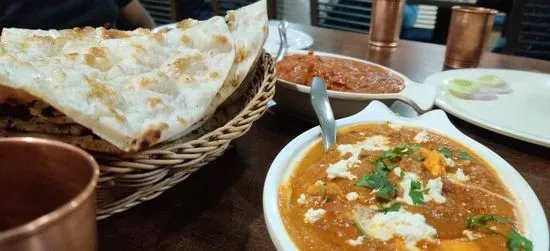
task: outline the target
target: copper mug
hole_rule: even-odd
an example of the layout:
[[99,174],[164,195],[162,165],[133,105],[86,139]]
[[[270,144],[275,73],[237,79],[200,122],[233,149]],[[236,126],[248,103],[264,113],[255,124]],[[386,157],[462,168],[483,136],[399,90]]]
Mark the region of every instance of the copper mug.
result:
[[48,140],[31,138],[0,138],[0,251],[71,251],[75,250],[84,251],[93,251],[97,249],[95,210],[95,188],[99,174],[99,168],[92,156],[73,146],[58,142]]
[[372,0],[372,7],[369,37],[369,43],[371,46],[390,47],[397,47],[399,39],[403,16],[403,12],[405,4],[405,0]]
[[495,16],[497,12],[496,10],[479,7],[453,6],[451,20],[446,46],[446,52],[444,65],[450,68],[468,68],[477,67],[480,61],[481,56],[489,38],[492,30]]

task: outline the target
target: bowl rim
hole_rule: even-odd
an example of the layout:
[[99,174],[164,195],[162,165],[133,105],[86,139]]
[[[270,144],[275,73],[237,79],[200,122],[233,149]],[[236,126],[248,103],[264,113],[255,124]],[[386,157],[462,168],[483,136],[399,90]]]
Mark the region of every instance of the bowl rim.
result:
[[[352,116],[337,120],[337,128],[347,127],[355,124],[376,123],[384,123],[388,122],[400,125],[426,129],[443,135],[467,147],[486,160],[495,170],[514,198],[518,205],[518,213],[523,223],[523,233],[532,241],[536,251],[549,250],[549,232],[546,217],[541,204],[531,187],[517,171],[507,162],[493,151],[459,131],[449,120],[445,113],[441,110],[434,110],[414,118],[403,118],[396,115],[382,103],[378,101],[373,101],[362,111]],[[314,143],[320,140],[320,128],[317,126],[301,134],[285,146],[278,154],[270,167],[264,184],[263,201],[264,216],[270,237],[278,250],[297,250],[286,230],[279,211],[278,196],[280,186],[287,180],[298,162]]]
[[[418,85],[419,83],[413,81],[401,73],[397,71],[382,65],[362,59],[356,58],[353,57],[315,50],[289,50],[286,55],[298,54],[302,55],[306,54],[311,51],[315,52],[315,55],[332,57],[350,60],[363,63],[377,67],[378,67],[394,74],[401,78],[404,82],[405,88],[399,92],[395,93],[383,93],[379,94],[361,93],[337,91],[331,90],[327,90],[327,93],[330,98],[345,99],[361,100],[382,99],[395,99],[401,96],[405,89],[410,85]],[[280,87],[291,89],[304,93],[310,93],[310,87],[285,80],[277,78]]]

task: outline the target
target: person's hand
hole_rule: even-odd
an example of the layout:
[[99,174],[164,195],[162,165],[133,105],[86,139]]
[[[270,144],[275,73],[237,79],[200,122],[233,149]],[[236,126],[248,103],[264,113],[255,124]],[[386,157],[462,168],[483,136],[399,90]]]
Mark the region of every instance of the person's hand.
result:
[[151,29],[156,27],[155,23],[151,16],[137,0],[131,0],[128,4],[124,6],[120,9],[122,25],[132,29],[140,27],[147,28]]

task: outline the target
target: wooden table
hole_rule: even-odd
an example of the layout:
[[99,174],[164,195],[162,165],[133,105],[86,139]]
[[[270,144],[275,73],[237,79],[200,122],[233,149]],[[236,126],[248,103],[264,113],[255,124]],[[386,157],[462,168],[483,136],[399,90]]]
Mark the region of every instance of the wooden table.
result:
[[[280,150],[293,138],[314,125],[288,116],[274,107],[269,110],[253,127],[246,135],[236,141],[233,148],[216,161],[206,166],[186,180],[157,198],[99,222],[98,226],[100,250],[273,250],[274,248],[268,235],[263,216],[262,205],[262,192],[265,176],[272,161]],[[291,28],[297,28],[312,35],[315,40],[314,49],[367,59],[377,62],[399,71],[415,81],[421,82],[430,74],[441,71],[445,48],[438,45],[405,41],[401,41],[397,49],[373,50],[367,46],[367,35],[309,27],[292,25]],[[495,151],[519,171],[535,191],[543,205],[546,215],[550,216],[550,193],[548,189],[550,182],[550,149],[508,138],[474,126],[453,117],[452,122],[466,134]],[[538,60],[494,54],[485,54],[480,67],[518,69],[542,72],[550,72],[550,62]]]

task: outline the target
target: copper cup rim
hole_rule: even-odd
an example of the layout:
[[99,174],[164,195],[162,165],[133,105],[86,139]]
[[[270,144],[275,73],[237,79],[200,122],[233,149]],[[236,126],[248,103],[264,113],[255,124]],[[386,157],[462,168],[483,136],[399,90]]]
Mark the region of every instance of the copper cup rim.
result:
[[498,11],[493,9],[481,7],[471,6],[453,6],[452,9],[454,11],[469,13],[480,14],[484,14],[495,15],[499,12]]
[[80,148],[61,142],[51,140],[28,137],[16,137],[12,138],[0,138],[0,143],[8,142],[9,143],[19,143],[23,142],[57,147],[65,150],[74,152],[85,159],[92,167],[92,176],[84,188],[74,197],[69,201],[50,212],[21,225],[15,227],[5,231],[0,231],[0,243],[16,239],[28,237],[58,221],[61,220],[74,211],[78,207],[83,204],[95,190],[96,185],[99,177],[99,166],[92,156]]

